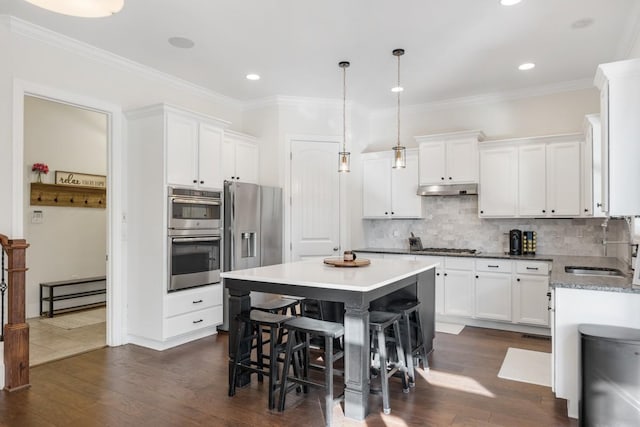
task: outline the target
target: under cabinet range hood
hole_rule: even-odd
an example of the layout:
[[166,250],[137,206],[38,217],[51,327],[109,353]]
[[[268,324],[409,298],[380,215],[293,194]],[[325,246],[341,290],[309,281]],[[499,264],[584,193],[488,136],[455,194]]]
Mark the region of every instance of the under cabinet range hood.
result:
[[478,195],[478,184],[450,184],[448,185],[422,185],[418,187],[417,195],[424,196],[446,196],[469,195]]

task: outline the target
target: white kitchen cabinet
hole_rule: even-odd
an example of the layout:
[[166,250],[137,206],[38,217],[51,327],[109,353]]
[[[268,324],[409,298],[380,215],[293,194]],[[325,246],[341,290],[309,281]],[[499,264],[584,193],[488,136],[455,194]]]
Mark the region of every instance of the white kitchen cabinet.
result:
[[[169,184],[195,188],[220,188],[220,145],[222,138],[222,130],[230,123],[211,117],[163,104],[126,112],[128,140],[126,148],[128,193],[126,223],[128,246],[127,281],[130,285],[127,289],[127,341],[158,350],[162,350],[216,333],[216,325],[222,323],[221,308],[222,300],[220,284],[171,293],[167,291],[168,279],[167,197]],[[197,173],[197,180],[205,183],[193,183],[193,173]],[[140,165],[154,165],[144,168]],[[193,303],[202,299],[202,303]]]
[[444,307],[443,314],[448,315],[469,317],[473,316],[474,308],[474,263],[473,259],[462,258],[446,257],[444,261],[443,279],[444,295]]
[[419,152],[420,166],[419,181],[420,185],[447,184],[478,183],[478,142],[484,140],[484,134],[480,131],[465,131],[460,132],[420,136],[414,137],[419,145]]
[[479,189],[479,217],[508,217],[517,215],[517,201],[518,155],[517,146],[503,144],[501,145],[481,145],[479,153],[479,166],[480,170]]
[[259,181],[259,146],[257,141],[254,137],[249,135],[231,131],[225,131],[222,149],[223,169],[223,179],[257,184]]
[[384,218],[388,219],[407,218],[422,218],[422,198],[417,195],[418,179],[418,155],[417,150],[407,150],[406,161],[406,168],[392,169],[392,152],[390,151],[363,154],[363,218]]
[[595,84],[600,90],[600,106],[603,184],[602,191],[604,210],[611,216],[625,216],[640,215],[640,192],[633,190],[640,181],[640,169],[637,162],[640,157],[640,119],[640,96],[631,95],[640,93],[640,58],[599,65],[595,79]]
[[547,180],[547,185],[546,194],[547,204],[546,213],[550,216],[573,217],[581,216],[581,155],[580,148],[581,144],[580,140],[574,140],[572,141],[547,143],[546,148],[547,154],[546,158]]
[[549,290],[549,266],[546,262],[516,261],[516,268],[513,292],[514,322],[518,323],[543,326],[549,326],[549,298],[548,294]]
[[600,114],[591,114],[585,116],[584,127],[583,163],[582,172],[583,170],[582,189],[582,212],[583,216],[587,216],[600,217],[604,216],[602,194],[602,152],[601,135]]
[[494,141],[480,146],[479,217],[581,217],[582,177],[581,134],[566,134],[541,137]]
[[474,314],[476,318],[481,319],[508,321],[512,320],[512,306],[511,302],[512,278],[512,262],[508,260],[488,259],[477,259],[475,266],[475,297]]
[[166,113],[166,121],[167,183],[175,186],[215,189],[221,188],[221,152],[223,129],[189,113],[169,109]]

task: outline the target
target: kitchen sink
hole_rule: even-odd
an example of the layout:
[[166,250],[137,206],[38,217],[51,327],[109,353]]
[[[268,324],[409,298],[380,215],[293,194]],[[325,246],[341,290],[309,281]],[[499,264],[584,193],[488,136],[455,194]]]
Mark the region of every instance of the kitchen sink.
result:
[[565,266],[565,272],[572,274],[579,275],[591,275],[604,276],[623,277],[627,277],[621,270],[613,268],[599,267],[575,266]]

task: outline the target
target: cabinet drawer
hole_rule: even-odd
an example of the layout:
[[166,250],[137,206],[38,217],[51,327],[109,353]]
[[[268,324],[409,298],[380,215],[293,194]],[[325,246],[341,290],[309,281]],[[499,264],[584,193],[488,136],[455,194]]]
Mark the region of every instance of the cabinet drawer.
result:
[[164,320],[164,339],[179,335],[195,331],[202,328],[222,324],[223,320],[223,309],[221,305],[212,307],[165,319]]
[[169,295],[165,299],[165,317],[170,317],[191,312],[193,311],[215,306],[222,305],[223,292],[221,284],[214,285],[185,291],[179,291]]
[[474,266],[474,258],[463,258],[449,257],[445,257],[444,266],[447,269],[451,269],[468,270],[472,271]]
[[519,274],[525,274],[548,275],[549,273],[549,263],[545,262],[521,261],[516,261],[516,272]]
[[477,259],[476,262],[476,271],[490,272],[494,272],[509,273],[512,271],[512,261],[508,260],[492,259]]

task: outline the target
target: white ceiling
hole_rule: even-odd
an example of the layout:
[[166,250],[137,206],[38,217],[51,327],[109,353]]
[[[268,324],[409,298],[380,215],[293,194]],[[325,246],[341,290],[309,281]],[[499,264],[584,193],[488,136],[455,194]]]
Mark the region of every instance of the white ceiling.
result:
[[[496,0],[196,0],[125,0],[123,11],[111,17],[87,19],[64,16],[40,9],[22,0],[3,0],[0,4],[0,14],[9,14],[189,81],[240,101],[249,101],[277,95],[330,98],[342,98],[342,74],[337,62],[347,60],[352,63],[347,72],[348,100],[375,108],[395,106],[395,95],[390,90],[397,78],[397,60],[391,53],[394,48],[404,48],[407,52],[402,58],[402,104],[417,104],[491,93],[500,93],[541,86],[555,85],[593,78],[598,64],[626,58],[640,31],[640,0],[523,0],[519,5],[504,7]],[[196,43],[193,49],[177,49],[166,42],[172,36],[188,37]],[[526,72],[516,70],[519,63],[536,62],[536,69]],[[571,24],[582,19],[592,19],[593,23],[585,28],[573,29]],[[261,74],[262,80],[253,83],[244,78],[249,71]]]

